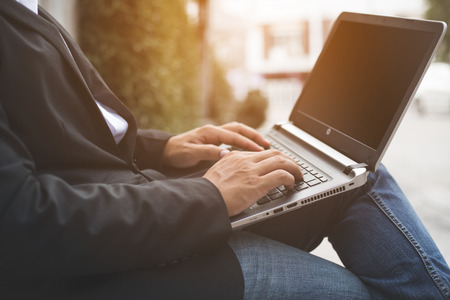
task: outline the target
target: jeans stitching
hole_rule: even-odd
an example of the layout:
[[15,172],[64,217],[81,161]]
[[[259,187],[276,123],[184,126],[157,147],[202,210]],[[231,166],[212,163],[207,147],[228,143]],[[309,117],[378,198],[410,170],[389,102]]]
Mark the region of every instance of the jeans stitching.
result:
[[394,214],[386,205],[376,191],[372,189],[368,190],[368,194],[374,201],[377,205],[383,212],[394,224],[402,233],[412,245],[418,254],[421,258],[430,276],[433,280],[441,293],[444,297],[444,299],[450,299],[450,292],[445,284],[437,272],[432,263],[429,259],[426,253],[412,235],[406,228],[397,218]]

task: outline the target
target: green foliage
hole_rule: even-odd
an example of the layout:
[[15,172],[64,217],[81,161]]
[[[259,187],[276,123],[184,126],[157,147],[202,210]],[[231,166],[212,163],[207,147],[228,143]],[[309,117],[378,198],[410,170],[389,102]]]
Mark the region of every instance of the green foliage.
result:
[[[426,18],[431,19],[443,21],[450,25],[450,1],[446,0],[427,0],[428,5],[428,9],[425,15]],[[441,44],[439,50],[437,54],[437,58],[442,61],[450,63],[450,30],[447,31]]]
[[155,128],[177,133],[198,125],[200,81],[200,47],[194,26],[190,23],[186,13],[184,0],[130,0],[126,1],[116,0],[79,0],[79,32],[80,44],[87,56],[112,90],[134,114],[141,128]]
[[207,119],[216,124],[221,124],[235,120],[235,100],[232,89],[225,77],[226,70],[214,57],[210,62],[210,76],[211,78],[209,84],[208,104]]
[[237,121],[245,124],[251,127],[256,128],[260,127],[264,123],[266,116],[266,110],[268,106],[268,99],[262,95],[259,90],[253,90],[248,92],[246,99],[238,106],[237,111]]

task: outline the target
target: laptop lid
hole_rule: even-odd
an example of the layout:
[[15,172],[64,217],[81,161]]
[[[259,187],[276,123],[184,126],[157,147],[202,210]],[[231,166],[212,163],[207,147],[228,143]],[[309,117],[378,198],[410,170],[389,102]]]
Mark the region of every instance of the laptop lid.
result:
[[375,171],[393,135],[396,130],[417,87],[436,50],[446,28],[445,23],[441,22],[362,14],[344,12],[337,18],[318,59],[306,82],[289,119],[293,124],[359,163],[366,163],[370,171]]

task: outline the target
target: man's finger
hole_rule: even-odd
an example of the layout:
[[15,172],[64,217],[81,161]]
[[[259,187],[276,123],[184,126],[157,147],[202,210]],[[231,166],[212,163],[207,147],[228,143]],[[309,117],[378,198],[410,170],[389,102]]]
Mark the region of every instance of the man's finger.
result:
[[249,155],[253,156],[253,161],[255,162],[264,160],[272,157],[277,156],[283,157],[293,162],[294,162],[291,157],[290,157],[286,154],[275,149],[271,149],[267,150],[259,152],[249,152]]
[[265,149],[256,143],[256,142],[247,137],[236,132],[219,127],[206,127],[202,128],[203,132],[203,139],[202,144],[213,144],[217,145],[222,144],[226,144],[238,147],[246,150],[253,151],[261,151]]
[[261,178],[261,182],[266,188],[267,186],[266,190],[269,190],[273,188],[278,186],[283,185],[291,189],[292,189],[294,185],[296,180],[294,176],[290,173],[284,170],[280,169],[273,171],[264,175],[259,178]]
[[261,161],[258,163],[259,175],[263,176],[277,170],[283,170],[293,175],[296,180],[301,180],[303,177],[300,167],[292,160],[282,156],[273,156]]
[[223,128],[240,134],[244,136],[245,136],[255,142],[259,145],[266,149],[270,146],[270,142],[265,139],[259,132],[252,128],[244,124],[234,122],[226,124],[221,127]]
[[206,160],[217,161],[230,152],[229,150],[210,144],[198,144],[200,145],[193,144],[192,147],[196,156],[197,156],[199,161],[202,160]]

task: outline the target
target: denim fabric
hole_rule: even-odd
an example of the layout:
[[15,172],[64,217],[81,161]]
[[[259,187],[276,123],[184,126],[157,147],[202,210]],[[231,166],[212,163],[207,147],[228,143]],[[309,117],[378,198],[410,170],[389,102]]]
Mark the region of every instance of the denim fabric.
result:
[[[363,284],[373,299],[450,299],[450,269],[430,236],[399,187],[384,166],[380,166],[377,172],[369,175],[367,184],[360,188],[321,201],[285,215],[274,218],[247,228],[245,232],[236,232],[229,242],[239,259],[244,274],[246,299],[342,299],[365,298]],[[313,250],[324,238],[328,238],[346,268],[342,268],[305,252]]]
[[245,282],[244,299],[334,299],[370,299],[370,294],[361,281],[351,272],[340,266],[296,248],[244,231],[234,234],[229,243],[235,252],[241,264]]

